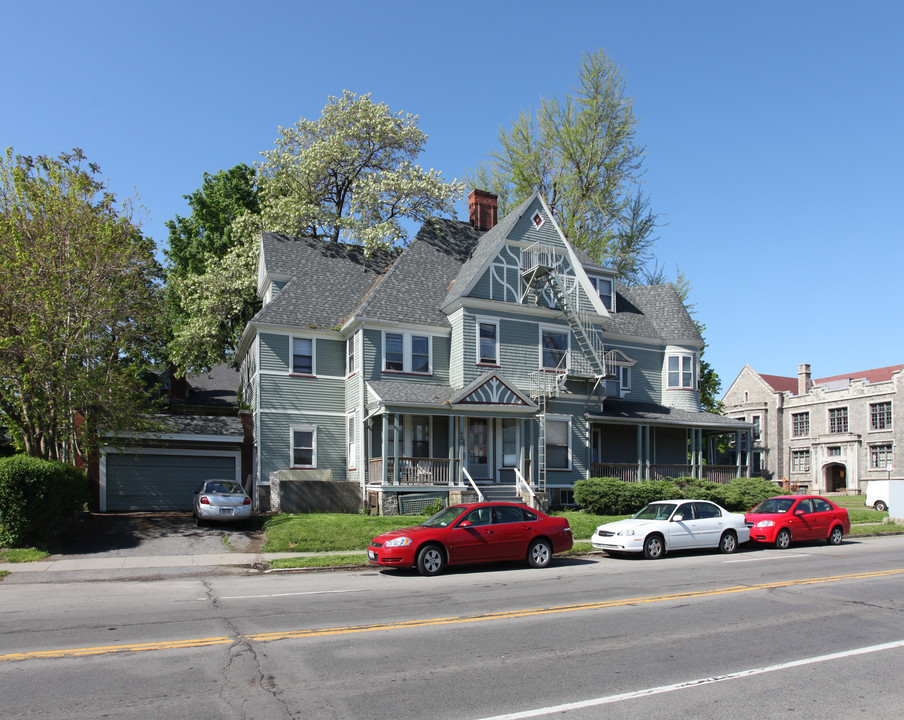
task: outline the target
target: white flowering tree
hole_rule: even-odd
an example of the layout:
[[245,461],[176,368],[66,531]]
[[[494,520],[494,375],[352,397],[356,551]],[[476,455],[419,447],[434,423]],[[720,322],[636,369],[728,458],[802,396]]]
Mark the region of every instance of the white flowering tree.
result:
[[234,244],[226,253],[205,255],[204,273],[171,275],[168,291],[176,294],[178,305],[185,311],[173,328],[170,350],[171,361],[182,371],[203,370],[223,361],[231,362],[245,325],[259,305],[255,293],[260,232],[264,230],[362,245],[369,249],[404,245],[408,239],[402,218],[422,222],[432,215],[454,213],[454,203],[463,195],[463,185],[456,181],[445,183],[437,170],[420,168],[415,162],[428,138],[417,126],[418,116],[392,112],[385,103],[374,103],[368,95],[359,96],[346,90],[341,97],[330,97],[318,120],[301,119],[292,128],[281,128],[273,150],[264,153],[257,172],[261,213],[246,212],[234,220],[229,236]]

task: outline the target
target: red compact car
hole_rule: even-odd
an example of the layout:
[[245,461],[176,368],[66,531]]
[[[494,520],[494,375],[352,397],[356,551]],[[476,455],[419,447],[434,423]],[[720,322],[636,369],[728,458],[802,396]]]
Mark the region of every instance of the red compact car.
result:
[[444,509],[418,526],[395,530],[377,536],[369,543],[368,558],[370,563],[390,567],[416,567],[421,574],[427,576],[437,575],[448,565],[525,559],[531,567],[546,567],[550,562],[553,554],[571,549],[574,543],[568,519],[549,516],[521,504],[507,503],[472,503],[452,506]]
[[751,531],[750,541],[773,544],[780,549],[786,549],[792,541],[806,541],[823,540],[834,545],[840,544],[844,535],[850,533],[850,522],[847,510],[820,496],[778,496],[763,501],[750,510],[745,516],[745,521]]

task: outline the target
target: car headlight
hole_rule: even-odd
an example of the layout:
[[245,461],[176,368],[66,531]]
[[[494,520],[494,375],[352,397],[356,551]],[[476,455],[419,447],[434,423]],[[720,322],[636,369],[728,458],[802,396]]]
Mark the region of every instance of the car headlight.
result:
[[618,536],[633,536],[636,532],[632,529],[628,530],[624,530],[617,533]]
[[400,547],[407,546],[411,544],[411,539],[408,537],[398,537],[388,541],[384,543],[384,547]]
[[775,525],[775,522],[771,520],[763,520],[756,523],[755,527],[771,527]]

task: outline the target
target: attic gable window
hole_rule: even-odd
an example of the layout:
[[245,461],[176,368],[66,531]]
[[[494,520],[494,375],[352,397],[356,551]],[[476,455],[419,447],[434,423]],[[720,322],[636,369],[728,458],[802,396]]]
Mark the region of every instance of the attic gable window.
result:
[[539,230],[545,222],[545,219],[539,211],[535,211],[531,218],[532,223],[535,229]]
[[606,309],[611,312],[614,311],[614,299],[613,280],[608,278],[589,276],[591,283],[597,292]]

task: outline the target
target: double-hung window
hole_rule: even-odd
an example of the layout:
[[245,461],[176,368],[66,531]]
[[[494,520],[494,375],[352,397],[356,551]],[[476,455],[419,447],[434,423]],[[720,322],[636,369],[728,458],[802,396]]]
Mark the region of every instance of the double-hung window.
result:
[[477,364],[494,365],[499,365],[499,323],[494,321],[477,321]]
[[292,467],[297,468],[316,468],[316,442],[317,428],[313,426],[299,426],[291,428],[292,460]]
[[590,276],[590,280],[597,292],[603,304],[608,311],[613,311],[613,302],[614,296],[612,279]]
[[554,369],[565,370],[568,366],[569,333],[564,331],[548,329],[541,329],[541,367],[544,369]]
[[314,358],[314,340],[310,338],[292,338],[292,371],[294,374],[315,375]]
[[346,344],[346,372],[349,376],[355,373],[355,355],[354,351],[355,339],[354,341],[354,335],[347,339]]
[[398,372],[424,374],[430,374],[430,336],[415,335],[410,333],[395,333],[385,332],[384,337],[384,370],[390,372]]
[[567,418],[559,419],[547,418],[545,425],[546,468],[554,470],[570,470],[571,444],[571,421]]
[[670,355],[668,358],[668,389],[694,389],[695,385],[694,380],[694,357],[691,355]]

